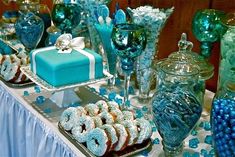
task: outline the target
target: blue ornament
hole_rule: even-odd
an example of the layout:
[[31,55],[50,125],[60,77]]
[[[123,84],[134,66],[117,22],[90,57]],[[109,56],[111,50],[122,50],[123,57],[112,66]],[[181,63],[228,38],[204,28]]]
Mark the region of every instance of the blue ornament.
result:
[[200,157],[200,153],[196,152],[193,154],[192,153],[192,157]]

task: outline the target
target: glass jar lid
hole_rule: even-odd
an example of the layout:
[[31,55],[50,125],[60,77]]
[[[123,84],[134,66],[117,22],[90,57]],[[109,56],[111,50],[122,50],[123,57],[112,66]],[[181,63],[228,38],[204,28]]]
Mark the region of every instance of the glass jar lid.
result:
[[178,43],[179,49],[180,50],[169,55],[169,59],[187,63],[194,66],[197,66],[199,70],[199,78],[203,80],[206,80],[212,77],[214,73],[214,66],[205,60],[204,57],[194,52],[192,52],[193,44],[192,42],[188,41],[187,42],[187,37],[185,33],[182,33],[180,41]]

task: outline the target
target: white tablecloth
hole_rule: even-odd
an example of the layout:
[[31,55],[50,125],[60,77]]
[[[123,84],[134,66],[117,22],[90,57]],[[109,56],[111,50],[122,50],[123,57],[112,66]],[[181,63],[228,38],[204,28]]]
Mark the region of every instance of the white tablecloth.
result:
[[[0,146],[1,150],[0,153],[0,157],[73,157],[77,156],[80,157],[84,156],[74,145],[59,132],[56,121],[53,123],[39,113],[29,104],[23,99],[23,92],[26,90],[34,93],[33,87],[29,88],[18,89],[10,88],[0,81]],[[201,149],[212,150],[211,145],[204,143],[205,136],[210,135],[210,131],[207,131],[200,127],[195,128],[198,132],[197,137],[200,141],[198,148],[193,149],[189,147],[188,141],[196,136],[190,135],[185,141],[185,145],[184,152],[188,151],[192,153],[201,151]],[[153,144],[151,152],[143,153],[136,156],[163,156],[162,146],[160,142],[160,144]],[[211,100],[213,97],[213,93],[208,91],[207,90],[205,100],[207,105],[211,105]],[[161,139],[158,133],[154,132],[152,139],[156,139],[157,138]],[[201,118],[199,123],[202,121],[208,121],[209,116]]]

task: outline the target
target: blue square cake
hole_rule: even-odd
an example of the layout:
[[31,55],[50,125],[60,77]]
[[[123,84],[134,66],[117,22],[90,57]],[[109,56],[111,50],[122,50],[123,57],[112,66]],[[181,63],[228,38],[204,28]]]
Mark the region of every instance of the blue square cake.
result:
[[89,49],[83,49],[78,51],[73,49],[71,53],[59,53],[55,46],[50,47],[42,48],[31,51],[30,55],[31,65],[31,70],[42,79],[49,83],[51,85],[57,87],[66,85],[79,83],[94,79],[103,78],[103,67],[102,58],[100,55]]

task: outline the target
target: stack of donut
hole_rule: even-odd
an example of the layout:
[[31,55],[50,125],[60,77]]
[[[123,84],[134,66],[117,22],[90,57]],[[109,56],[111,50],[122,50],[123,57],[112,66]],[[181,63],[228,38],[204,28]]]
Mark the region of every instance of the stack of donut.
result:
[[25,66],[29,64],[29,57],[23,53],[19,53],[18,55],[14,54],[8,55],[4,55],[0,54],[0,71],[3,78],[6,81],[14,83],[21,83],[29,80],[28,79],[20,70],[20,67],[23,66]]
[[93,104],[94,103],[89,104],[84,107],[71,107],[65,110],[62,114],[60,118],[60,123],[66,131],[70,131],[75,139],[80,143],[86,143],[87,148],[96,156],[102,156],[111,151],[120,151],[124,149],[129,146],[136,144],[140,144],[144,141],[150,138],[152,134],[152,127],[148,120],[141,118],[135,118],[133,112],[129,111],[121,111],[118,104],[112,101],[107,103],[101,100]]

